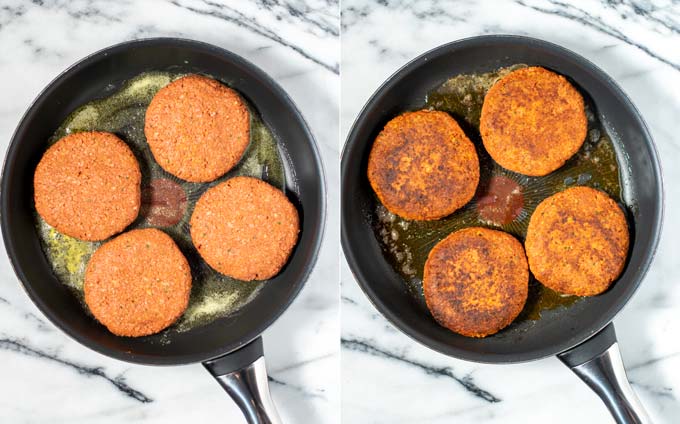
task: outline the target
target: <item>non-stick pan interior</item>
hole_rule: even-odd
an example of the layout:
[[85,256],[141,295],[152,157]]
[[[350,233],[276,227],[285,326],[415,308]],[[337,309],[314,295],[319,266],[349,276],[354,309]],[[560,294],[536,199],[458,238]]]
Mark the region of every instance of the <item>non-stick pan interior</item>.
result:
[[[145,114],[149,104],[159,90],[171,82],[182,77],[184,73],[153,71],[141,74],[117,87],[110,85],[111,89],[103,98],[87,103],[75,110],[57,130],[48,143],[55,143],[67,134],[82,131],[103,131],[117,134],[131,148],[141,169],[142,203],[139,216],[126,230],[152,227],[160,228],[171,236],[187,259],[192,271],[192,287],[188,308],[174,324],[164,331],[165,335],[174,331],[187,331],[233,313],[255,297],[266,281],[240,281],[219,273],[210,267],[200,256],[191,239],[189,221],[197,201],[207,189],[236,176],[244,175],[261,179],[277,188],[285,191],[284,154],[271,131],[262,121],[256,108],[250,104],[250,143],[238,164],[226,174],[209,183],[194,183],[182,180],[163,170],[155,160],[145,136]],[[36,212],[36,224],[43,249],[58,279],[73,289],[74,294],[83,301],[83,311],[90,312],[83,299],[84,274],[92,254],[104,243],[79,240],[60,233],[48,225]]]
[[[370,100],[358,117],[349,135],[342,160],[342,242],[347,259],[359,283],[376,307],[402,331],[423,343],[441,352],[465,359],[486,362],[514,362],[534,359],[558,353],[583,341],[608,323],[634,292],[649,264],[657,242],[662,210],[661,182],[657,158],[650,137],[638,113],[626,97],[606,75],[582,58],[555,45],[523,37],[489,36],[459,41],[436,49],[411,62],[390,78]],[[570,306],[541,311],[541,319],[522,321],[495,335],[482,339],[471,339],[450,332],[436,323],[420,300],[415,299],[405,280],[386,259],[374,232],[376,199],[366,178],[366,164],[372,141],[388,120],[405,111],[424,107],[427,94],[453,76],[494,71],[499,68],[518,64],[540,65],[569,77],[592,101],[597,116],[613,139],[622,177],[623,198],[631,223],[633,244],[625,271],[611,289],[599,296],[582,300]]]
[[[185,363],[208,359],[235,349],[256,337],[282,313],[300,290],[314,263],[322,234],[324,215],[324,184],[320,160],[312,137],[301,116],[285,93],[266,75],[237,56],[207,44],[178,39],[153,39],[122,44],[92,55],[68,70],[49,85],[27,112],[16,131],[6,158],[2,184],[2,225],[7,250],[18,275],[32,299],[51,320],[69,334],[86,345],[108,355],[130,361],[155,364]],[[278,276],[261,285],[258,294],[235,313],[187,331],[167,331],[158,335],[139,338],[126,338],[114,336],[87,314],[72,291],[58,281],[45,257],[36,233],[32,191],[33,171],[47,145],[47,141],[71,112],[90,101],[109,96],[127,81],[143,73],[161,71],[175,74],[198,73],[209,75],[226,83],[238,91],[256,110],[277,141],[284,164],[286,193],[296,206],[301,217],[300,239],[288,264]]]

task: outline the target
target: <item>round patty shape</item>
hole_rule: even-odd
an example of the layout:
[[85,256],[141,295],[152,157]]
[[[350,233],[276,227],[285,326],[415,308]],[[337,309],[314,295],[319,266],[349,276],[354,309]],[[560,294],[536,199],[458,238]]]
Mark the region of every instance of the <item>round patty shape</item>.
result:
[[558,193],[546,199],[538,205],[531,217],[525,243],[530,268],[536,279],[546,286],[560,293],[582,296],[593,296],[606,291],[611,284],[623,271],[629,247],[629,233],[626,219],[622,210],[609,196],[598,190],[586,187],[574,187]]
[[480,130],[485,148],[493,159],[501,166],[512,171],[531,176],[544,176],[559,168],[579,150],[585,140],[587,129],[587,120],[582,96],[564,77],[539,67],[529,67],[512,72],[494,84],[485,97],[480,118]]
[[212,79],[197,75],[189,75],[176,80],[158,91],[150,103],[145,116],[145,136],[155,159],[164,170],[184,180],[192,182],[209,182],[225,174],[239,162],[249,143],[250,137],[250,116],[246,105],[237,92]]
[[373,144],[368,163],[368,178],[373,189],[382,203],[391,212],[409,220],[435,220],[449,215],[469,202],[474,195],[479,181],[480,170],[478,157],[474,146],[454,119],[445,112],[423,110],[402,114],[391,120],[379,134]]
[[187,307],[191,290],[192,278],[188,262],[170,236],[157,229],[148,228],[129,231],[102,245],[92,256],[86,267],[84,287],[85,301],[95,318],[116,335],[134,337],[154,334],[168,327],[180,317]]
[[299,218],[296,208],[280,190],[258,179],[250,177],[236,177],[225,181],[207,190],[196,203],[190,222],[192,240],[199,253],[210,266],[220,273],[245,281],[270,279],[278,273],[287,261],[297,241],[299,230]]
[[512,236],[504,232],[478,227],[471,227],[454,232],[436,245],[431,251],[425,264],[423,284],[425,298],[428,308],[437,322],[452,331],[468,337],[483,337],[496,333],[511,323],[521,312],[527,299],[529,275],[527,261],[522,245]]
[[93,241],[103,240],[122,231],[135,220],[139,213],[141,200],[141,174],[138,162],[129,147],[120,139],[113,134],[102,132],[79,132],[64,137],[47,149],[36,168],[34,176],[34,198],[36,210],[45,221],[59,232],[82,240]]

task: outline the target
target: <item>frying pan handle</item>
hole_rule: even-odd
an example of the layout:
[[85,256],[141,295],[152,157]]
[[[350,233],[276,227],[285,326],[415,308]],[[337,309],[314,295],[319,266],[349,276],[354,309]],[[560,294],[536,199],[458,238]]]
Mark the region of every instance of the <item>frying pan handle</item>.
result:
[[247,345],[236,351],[218,358],[207,361],[203,363],[205,367],[237,404],[250,424],[283,424],[279,416],[270,394],[261,336]]
[[641,403],[629,384],[620,353],[613,324],[610,323],[607,327],[586,341],[570,350],[558,355],[559,359],[566,365],[592,389],[603,401],[618,424],[651,424],[652,422]]

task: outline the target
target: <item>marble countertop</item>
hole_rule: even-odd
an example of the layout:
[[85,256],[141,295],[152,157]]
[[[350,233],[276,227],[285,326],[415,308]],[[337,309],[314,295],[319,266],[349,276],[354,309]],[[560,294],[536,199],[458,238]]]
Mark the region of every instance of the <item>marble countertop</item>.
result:
[[[338,180],[339,30],[338,0],[238,2],[238,6],[205,0],[103,1],[45,1],[1,0],[0,5],[0,89],[3,99],[0,105],[0,144],[3,154],[24,110],[50,80],[77,60],[104,47],[130,39],[163,36],[184,37],[208,42],[235,52],[256,64],[278,81],[298,105],[316,137],[324,162],[330,188]],[[3,244],[0,265],[0,423],[113,423],[246,422],[235,405],[200,364],[180,367],[144,367],[117,361],[93,352],[71,340],[45,319],[24,293],[6,257]],[[285,422],[339,422],[338,356],[339,352],[338,289],[339,198],[336,190],[329,190],[327,230],[319,261],[306,286],[289,310],[263,335],[272,395]]]
[[[380,84],[403,64],[430,49],[453,40],[481,34],[520,34],[552,41],[587,57],[614,78],[637,105],[649,126],[662,159],[666,197],[665,224],[657,257],[637,294],[615,320],[621,350],[631,382],[656,423],[677,423],[680,419],[680,318],[680,299],[677,242],[680,237],[680,173],[680,137],[676,129],[680,108],[680,4],[672,1],[594,1],[564,2],[540,0],[513,0],[491,2],[387,0],[383,1],[343,0],[342,9],[341,133],[344,139],[359,110]],[[456,360],[423,347],[396,330],[373,307],[354,280],[343,259],[342,273],[342,421],[348,423],[503,423],[548,422],[552,424],[581,422],[614,423],[595,394],[555,358],[517,365],[483,365]]]

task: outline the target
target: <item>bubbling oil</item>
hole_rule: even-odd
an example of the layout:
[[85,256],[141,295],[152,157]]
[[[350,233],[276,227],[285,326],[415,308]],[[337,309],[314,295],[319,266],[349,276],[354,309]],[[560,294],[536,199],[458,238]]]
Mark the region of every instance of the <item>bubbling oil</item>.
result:
[[[184,331],[207,324],[218,318],[230,315],[253,299],[266,282],[245,282],[236,280],[218,273],[211,268],[200,258],[190,239],[189,220],[196,201],[207,188],[234,176],[243,175],[260,178],[285,191],[285,177],[283,160],[272,132],[262,121],[254,107],[249,105],[251,120],[250,143],[239,164],[227,174],[213,182],[205,184],[184,181],[164,171],[154,160],[144,134],[144,122],[146,109],[157,91],[184,75],[179,73],[159,72],[146,72],[128,81],[116,92],[111,86],[109,95],[81,106],[70,114],[49,140],[48,145],[71,133],[83,131],[104,131],[114,133],[127,143],[137,158],[142,172],[142,190],[149,187],[153,180],[165,179],[170,180],[183,189],[186,195],[187,206],[178,222],[166,227],[159,227],[173,238],[187,258],[192,270],[193,283],[188,308],[181,318],[166,331]],[[83,304],[84,311],[90,313],[83,301],[83,285],[85,269],[90,257],[102,243],[82,241],[60,233],[50,226],[36,213],[36,228],[45,254],[58,280],[70,288]],[[143,205],[139,217],[128,229],[151,227],[147,210]]]
[[[454,76],[428,93],[423,108],[448,112],[455,118],[475,145],[480,161],[480,182],[475,196],[465,207],[442,219],[433,221],[409,221],[389,212],[377,199],[373,222],[374,231],[385,256],[397,272],[402,276],[409,291],[419,303],[423,303],[422,279],[425,262],[432,247],[453,232],[466,227],[479,226],[505,231],[524,241],[530,217],[535,209],[542,200],[569,187],[578,185],[589,186],[604,191],[621,204],[623,195],[619,170],[614,143],[595,111],[593,102],[584,94],[588,122],[588,133],[582,148],[559,169],[544,177],[530,177],[507,170],[495,163],[484,149],[479,131],[479,124],[484,97],[493,84],[508,73],[527,66],[522,63],[484,73],[464,74]],[[521,190],[522,208],[504,215],[512,217],[509,221],[496,222],[489,220],[487,215],[480,212],[486,205],[492,183],[499,180],[512,182]],[[541,311],[568,306],[580,300],[578,296],[562,295],[542,285],[531,276],[529,284],[529,295],[524,309],[515,322],[540,319]]]

